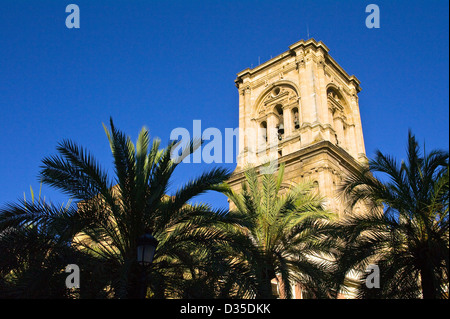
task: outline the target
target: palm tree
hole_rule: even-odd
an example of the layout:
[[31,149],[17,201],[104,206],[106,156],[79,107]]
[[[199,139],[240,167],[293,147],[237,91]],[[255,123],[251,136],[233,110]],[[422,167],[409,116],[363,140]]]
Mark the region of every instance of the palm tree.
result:
[[[364,273],[369,264],[378,264],[380,271],[380,289],[369,289],[362,283],[359,292],[361,297],[390,298],[438,298],[448,294],[449,244],[449,186],[448,151],[436,150],[422,154],[415,137],[408,132],[407,159],[399,163],[392,157],[377,150],[375,159],[359,172],[348,177],[342,188],[343,197],[353,207],[359,204],[366,208],[365,213],[357,215],[353,214],[340,221],[338,235],[345,243],[338,260],[340,281],[350,269]],[[367,274],[361,279],[363,283]]]
[[[69,298],[74,296],[83,297],[98,297],[104,294],[97,280],[102,276],[96,270],[94,258],[74,249],[71,245],[70,229],[76,228],[76,207],[69,204],[56,206],[46,202],[40,195],[36,198],[31,187],[31,201],[27,201],[25,197],[17,203],[7,205],[0,210],[0,264],[0,298]],[[83,288],[76,292],[71,291],[65,288],[65,278],[67,274],[61,271],[69,264],[84,264]]]
[[253,287],[255,296],[259,298],[273,298],[271,280],[275,279],[279,281],[280,294],[282,298],[292,298],[291,287],[293,283],[301,283],[302,291],[306,290],[310,297],[328,297],[327,284],[328,277],[326,256],[328,256],[330,245],[323,245],[322,227],[334,216],[322,209],[322,200],[313,190],[313,185],[305,183],[283,189],[281,186],[285,168],[282,164],[277,174],[263,174],[259,177],[256,168],[251,168],[245,171],[245,181],[242,185],[242,192],[236,193],[229,189],[225,192],[235,206],[229,213],[228,218],[239,221],[240,226],[234,226],[233,231],[241,235],[241,247],[245,247],[241,255],[247,262],[249,271],[256,283]]
[[[121,298],[139,298],[143,283],[149,296],[156,298],[163,298],[175,291],[177,285],[185,279],[187,273],[196,275],[199,271],[209,271],[208,263],[200,264],[204,260],[197,256],[209,251],[217,251],[220,243],[227,243],[232,239],[217,227],[224,219],[224,212],[203,204],[188,204],[193,198],[209,190],[220,190],[219,185],[231,175],[223,168],[215,168],[190,181],[175,192],[172,196],[168,196],[168,189],[172,174],[180,161],[172,160],[172,151],[177,142],[171,142],[166,149],[160,149],[160,141],[156,138],[151,144],[148,130],[144,127],[140,132],[135,146],[130,139],[117,129],[110,120],[110,129],[104,126],[111,147],[115,172],[115,177],[111,179],[88,151],[69,140],[62,141],[57,148],[59,155],[44,158],[40,177],[43,183],[57,189],[70,196],[77,204],[76,209],[71,211],[69,220],[66,224],[66,238],[71,241],[71,247],[99,261],[104,274],[104,286],[113,296]],[[146,233],[152,234],[159,242],[152,265],[145,273],[145,283],[141,281],[140,269],[136,260],[137,250],[137,238]],[[2,213],[11,220],[20,215],[23,220],[31,220],[36,217],[44,224],[49,218],[44,209],[39,209],[32,213],[16,209],[17,205]],[[200,144],[191,141],[189,148],[182,156],[186,156]],[[217,254],[218,258],[223,256],[226,265],[225,255]],[[150,292],[146,287],[148,282]]]

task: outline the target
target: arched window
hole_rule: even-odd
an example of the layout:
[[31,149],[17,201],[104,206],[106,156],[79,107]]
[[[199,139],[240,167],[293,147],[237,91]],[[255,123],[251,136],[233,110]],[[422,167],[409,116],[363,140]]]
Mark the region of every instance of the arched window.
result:
[[298,109],[299,108],[295,107],[291,110],[293,125],[294,129],[298,129],[300,128],[299,113]]
[[258,145],[261,146],[265,145],[267,142],[267,123],[264,121],[260,123],[258,135]]
[[278,122],[276,128],[277,128],[278,138],[280,140],[282,140],[284,133],[284,122],[283,109],[281,105],[279,104],[275,106],[274,111],[278,116]]
[[346,109],[346,105],[345,101],[340,92],[337,88],[333,87],[329,87],[327,90],[328,106],[329,113],[333,128],[335,132],[335,144],[345,149],[347,148],[346,135],[346,128],[348,120]]

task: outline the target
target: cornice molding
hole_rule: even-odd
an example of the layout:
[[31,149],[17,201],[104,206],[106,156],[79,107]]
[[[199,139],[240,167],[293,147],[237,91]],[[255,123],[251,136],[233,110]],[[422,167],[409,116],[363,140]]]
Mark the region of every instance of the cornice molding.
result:
[[[289,50],[261,64],[254,68],[247,68],[237,74],[237,78],[235,80],[236,87],[239,88],[242,83],[244,83],[244,79],[257,74],[267,69],[267,68],[288,58],[297,56],[300,58],[295,60],[290,68],[296,68],[300,65],[303,65],[307,60],[311,59],[323,68],[329,68],[331,67],[345,79],[349,83],[353,84],[358,94],[361,91],[360,82],[354,75],[349,75],[329,54],[329,48],[321,41],[317,41],[312,38],[306,41],[301,40],[289,46]],[[269,74],[264,76],[252,85],[256,87],[264,83],[268,78],[272,78],[273,74]],[[316,52],[320,51],[317,56],[311,56],[311,52],[307,51],[312,48]]]
[[[283,164],[289,165],[291,163],[297,161],[301,161],[311,157],[325,153],[330,156],[342,167],[351,172],[355,172],[361,168],[361,164],[351,156],[348,152],[328,141],[324,140],[304,147],[292,153],[282,156],[278,158],[278,165]],[[244,179],[244,170],[238,170],[240,171],[235,171],[227,182],[229,185],[234,185],[240,182]],[[257,165],[256,169],[260,168],[265,165]]]

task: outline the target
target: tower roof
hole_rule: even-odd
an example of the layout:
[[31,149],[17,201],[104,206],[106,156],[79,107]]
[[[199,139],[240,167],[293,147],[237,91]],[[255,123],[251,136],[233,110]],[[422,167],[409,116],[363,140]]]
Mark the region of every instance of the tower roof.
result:
[[289,50],[288,50],[253,68],[247,68],[237,74],[237,77],[235,81],[237,88],[241,82],[242,84],[244,77],[255,75],[269,67],[292,56],[297,56],[301,52],[306,50],[309,48],[314,48],[315,51],[320,50],[322,53],[328,65],[334,68],[338,72],[349,82],[353,82],[358,93],[361,91],[360,82],[354,75],[349,75],[329,54],[329,48],[321,41],[317,41],[313,38],[306,41],[301,40],[289,46]]

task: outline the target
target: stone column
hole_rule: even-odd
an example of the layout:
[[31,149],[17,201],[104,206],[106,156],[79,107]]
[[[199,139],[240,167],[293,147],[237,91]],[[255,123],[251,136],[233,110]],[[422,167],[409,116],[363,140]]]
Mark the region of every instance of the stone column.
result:
[[[333,125],[333,119],[328,109],[327,82],[325,72],[325,59],[323,53],[319,50],[316,67],[317,69],[317,76],[318,78],[316,88],[316,94],[319,112],[318,116],[320,124],[324,126]],[[334,138],[331,133],[330,129],[326,128],[323,131],[321,128],[322,136],[327,140],[331,142]]]
[[322,88],[325,86],[324,81],[325,76],[324,73],[324,58],[322,53],[319,49],[317,53],[312,55],[312,66],[311,64],[313,78],[312,83],[313,102],[314,102],[316,114],[316,121],[322,124],[327,123],[327,116],[328,110],[326,109],[327,103],[323,103],[323,99],[325,94],[326,99],[326,89],[324,94],[324,92]]
[[307,73],[308,68],[306,66],[306,58],[303,54],[303,51],[300,51],[297,61],[298,75],[299,88],[300,92],[299,92],[302,102],[302,108],[298,110],[300,111],[303,122],[310,123],[313,121],[310,117],[311,109],[310,111],[311,105],[311,92],[310,94],[308,79],[311,77]]
[[306,63],[306,58],[303,50],[298,52],[297,65],[298,73],[299,93],[301,100],[301,108],[299,104],[299,113],[300,127],[302,128],[300,137],[303,145],[307,144],[311,142],[311,128],[309,127],[314,121],[311,115],[313,106],[311,102],[311,93],[309,87],[310,86],[309,81],[310,77]]
[[348,147],[351,155],[356,159],[358,158],[358,153],[356,139],[355,125],[354,124],[350,124],[352,125],[347,126],[346,131],[347,131],[347,135]]
[[278,118],[274,112],[272,112],[268,114],[267,119],[267,132],[268,148],[273,147],[273,145],[278,145],[278,140],[277,129],[276,127],[278,123]]
[[246,119],[245,114],[244,93],[245,95],[244,90],[239,90],[239,144],[239,150],[238,161],[237,166],[241,167],[245,166],[244,160],[247,143],[246,136],[249,132],[246,132]]
[[336,133],[338,141],[338,146],[344,148],[346,144],[345,141],[345,137],[343,127],[343,121],[341,113],[334,117],[334,129]]
[[363,137],[362,124],[359,109],[358,100],[355,89],[353,89],[351,101],[351,105],[353,120],[353,124],[355,125],[355,129],[354,130],[356,139],[355,140],[356,143],[357,157],[358,160],[366,160],[364,140]]
[[283,107],[284,131],[285,129],[284,138],[286,138],[292,135],[294,131],[293,118],[292,111],[293,105],[290,105]]

